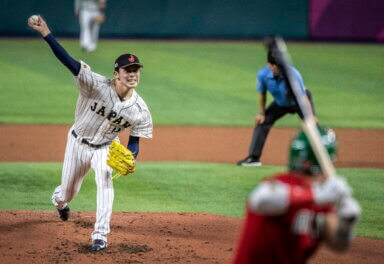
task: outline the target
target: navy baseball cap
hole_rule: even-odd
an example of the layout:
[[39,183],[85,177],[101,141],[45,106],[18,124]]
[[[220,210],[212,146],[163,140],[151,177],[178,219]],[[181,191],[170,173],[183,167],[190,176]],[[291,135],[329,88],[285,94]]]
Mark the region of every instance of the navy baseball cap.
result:
[[141,67],[143,67],[138,58],[138,57],[132,54],[121,54],[115,61],[114,67],[116,71],[117,70],[122,67],[124,67],[132,65],[138,65]]

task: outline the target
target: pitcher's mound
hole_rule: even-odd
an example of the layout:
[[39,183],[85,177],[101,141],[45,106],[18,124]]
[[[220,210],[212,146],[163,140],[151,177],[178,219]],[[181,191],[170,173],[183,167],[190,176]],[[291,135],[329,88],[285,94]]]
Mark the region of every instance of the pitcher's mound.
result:
[[[1,263],[22,263],[80,263],[85,264],[90,263],[147,263],[189,263],[193,264],[204,263],[230,263],[236,246],[236,242],[242,225],[242,219],[204,213],[150,213],[114,212],[111,223],[111,230],[107,249],[99,252],[92,252],[90,235],[93,229],[95,212],[72,212],[70,219],[66,222],[62,222],[57,216],[55,211],[0,211],[0,255]],[[352,249],[345,255],[334,254],[322,249],[311,263],[380,263],[384,256],[384,241],[360,238],[355,241]]]

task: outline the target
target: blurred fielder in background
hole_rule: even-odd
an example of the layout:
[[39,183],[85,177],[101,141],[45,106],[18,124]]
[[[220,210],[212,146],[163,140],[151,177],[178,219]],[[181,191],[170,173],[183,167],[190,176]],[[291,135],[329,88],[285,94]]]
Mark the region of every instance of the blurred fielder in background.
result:
[[[267,65],[260,70],[257,75],[257,90],[259,93],[259,112],[255,119],[255,126],[249,150],[249,155],[245,158],[237,162],[237,165],[244,166],[260,166],[261,164],[260,160],[261,154],[269,132],[274,123],[285,115],[289,113],[291,114],[296,113],[303,119],[303,115],[294,98],[293,92],[289,90],[280,68],[276,60],[276,56],[270,51],[268,51],[267,61]],[[293,72],[298,81],[300,88],[307,96],[311,105],[313,113],[315,114],[312,98],[310,91],[305,88],[301,74],[296,69],[292,67]],[[274,100],[266,109],[267,91],[273,96]]]
[[99,36],[100,25],[105,22],[105,17],[104,10],[106,7],[106,0],[75,0],[75,15],[78,17],[80,26],[80,46],[82,50],[87,52],[91,52],[96,50]]
[[[289,164],[289,171],[277,174],[263,180],[251,193],[248,200],[246,210],[246,217],[241,237],[233,260],[234,264],[262,263],[267,264],[274,264],[278,263],[295,264],[305,263],[316,250],[321,242],[325,242],[331,249],[339,251],[347,249],[353,238],[354,227],[360,215],[360,206],[352,197],[351,189],[343,178],[336,176],[326,178],[323,174],[318,161],[305,132],[299,132],[290,145]],[[333,161],[336,151],[336,142],[335,135],[332,130],[318,127],[322,142]]]

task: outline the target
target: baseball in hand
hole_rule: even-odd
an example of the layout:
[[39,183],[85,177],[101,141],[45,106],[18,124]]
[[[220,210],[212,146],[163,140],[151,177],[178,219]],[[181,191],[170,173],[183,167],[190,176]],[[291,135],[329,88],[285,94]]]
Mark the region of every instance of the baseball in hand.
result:
[[38,15],[33,15],[29,18],[32,23],[38,24],[39,23],[39,19]]

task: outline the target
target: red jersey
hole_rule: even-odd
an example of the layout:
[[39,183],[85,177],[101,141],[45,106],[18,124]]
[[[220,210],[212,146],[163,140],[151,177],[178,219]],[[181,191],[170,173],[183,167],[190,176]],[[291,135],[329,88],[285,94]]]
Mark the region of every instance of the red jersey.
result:
[[288,191],[286,209],[282,214],[276,215],[266,215],[252,210],[252,207],[248,202],[245,222],[242,233],[233,263],[236,264],[261,263],[268,264],[296,264],[305,263],[318,247],[320,240],[313,232],[312,233],[315,213],[331,211],[330,207],[325,208],[316,206],[313,200],[312,189],[311,185],[306,177],[291,172],[278,174],[269,179],[265,182],[277,182],[286,186]]

